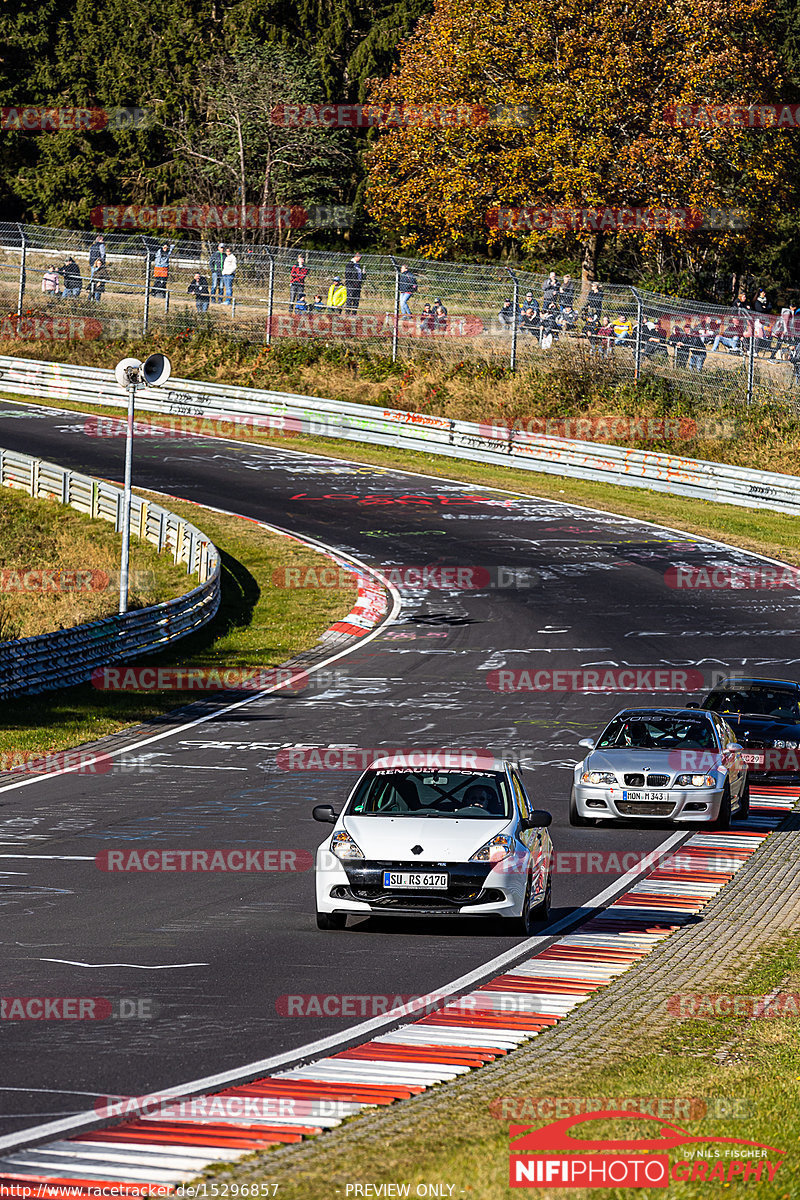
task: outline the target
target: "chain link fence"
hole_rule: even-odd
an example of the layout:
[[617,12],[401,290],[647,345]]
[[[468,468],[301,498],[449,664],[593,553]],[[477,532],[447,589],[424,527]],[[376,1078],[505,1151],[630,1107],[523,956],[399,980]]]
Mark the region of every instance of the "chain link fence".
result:
[[153,331],[218,333],[263,345],[317,339],[370,350],[393,359],[433,355],[451,364],[478,358],[513,370],[569,363],[604,379],[638,381],[662,377],[712,404],[780,399],[796,408],[800,381],[800,316],[792,307],[775,314],[701,304],[611,283],[587,287],[567,276],[534,274],[496,265],[475,265],[410,258],[278,247],[213,238],[200,242],[117,232],[104,233],[105,257],[101,263],[96,233],[0,222],[0,294],[4,311],[2,337],[24,339],[131,338]]

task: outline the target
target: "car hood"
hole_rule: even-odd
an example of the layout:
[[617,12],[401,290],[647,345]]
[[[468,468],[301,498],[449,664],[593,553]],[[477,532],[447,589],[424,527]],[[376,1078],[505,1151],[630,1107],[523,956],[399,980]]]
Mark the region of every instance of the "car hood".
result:
[[775,739],[800,741],[800,726],[791,721],[785,721],[773,716],[729,713],[723,711],[721,715],[743,744],[750,740],[771,742]]
[[720,760],[720,752],[715,749],[692,751],[683,751],[674,749],[657,751],[622,748],[618,749],[594,751],[585,760],[585,770],[594,771],[611,771],[619,775],[623,773],[658,773],[670,775],[680,771],[691,770],[696,762],[697,768],[710,769]]
[[[445,817],[372,816],[368,817],[345,817],[343,826],[361,849],[367,859],[383,861],[446,862],[467,860],[491,838],[507,830],[510,821],[506,817],[493,820]],[[412,848],[422,846],[422,851],[414,854]]]

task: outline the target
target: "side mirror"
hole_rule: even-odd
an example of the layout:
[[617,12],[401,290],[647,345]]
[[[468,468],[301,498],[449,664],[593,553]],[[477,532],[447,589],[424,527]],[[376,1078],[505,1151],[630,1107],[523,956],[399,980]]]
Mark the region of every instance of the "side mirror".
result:
[[590,738],[584,738],[579,741],[579,746],[584,747],[590,750],[594,750],[595,744],[594,739]]
[[335,824],[338,819],[338,815],[331,805],[316,805],[312,811],[312,816],[314,820],[323,823]]
[[700,704],[696,702],[687,702],[685,706],[686,709],[700,709]]
[[743,746],[739,744],[734,742],[728,746],[728,750],[735,753],[743,751]]
[[551,825],[552,821],[552,817],[549,812],[542,810],[534,810],[529,817],[521,819],[519,826],[520,831],[524,831],[537,828],[545,828]]

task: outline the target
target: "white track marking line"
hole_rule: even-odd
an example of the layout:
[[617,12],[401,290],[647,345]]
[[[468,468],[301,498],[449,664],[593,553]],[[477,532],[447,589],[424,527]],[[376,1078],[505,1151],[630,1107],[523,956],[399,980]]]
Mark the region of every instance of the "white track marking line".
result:
[[93,969],[108,968],[128,968],[144,970],[165,970],[169,969],[203,967],[211,965],[208,963],[178,963],[152,966],[126,963],[114,963],[94,964],[70,960],[63,960],[52,958],[41,958],[40,961]]

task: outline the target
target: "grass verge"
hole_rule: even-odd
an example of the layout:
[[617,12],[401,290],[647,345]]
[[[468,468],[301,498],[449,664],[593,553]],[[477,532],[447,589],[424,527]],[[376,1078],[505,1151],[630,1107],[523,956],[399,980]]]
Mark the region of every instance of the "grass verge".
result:
[[[173,648],[142,660],[146,665],[215,670],[267,668],[277,666],[315,643],[324,630],[351,609],[356,588],[288,589],[272,586],[272,574],[285,567],[329,567],[330,559],[292,540],[272,533],[250,521],[224,516],[191,504],[138,491],[198,525],[220,549],[223,564],[222,601],[217,615],[207,626],[177,643]],[[87,685],[4,702],[0,723],[0,745],[4,754],[25,757],[62,750],[92,741],[126,727],[152,721],[198,697],[198,691],[146,692],[104,692]]]
[[[764,1167],[761,1180],[723,1182],[711,1173],[719,1162],[727,1172],[732,1160],[719,1145],[720,1157],[713,1156],[714,1144],[682,1146],[669,1151],[670,1171],[680,1162],[689,1162],[687,1182],[671,1179],[667,1191],[643,1192],[641,1188],[535,1188],[542,1200],[631,1200],[644,1194],[666,1195],[677,1200],[704,1200],[707,1196],[751,1194],[762,1200],[794,1200],[800,1193],[800,1087],[800,1020],[796,1014],[752,1019],[727,1014],[666,1022],[664,1026],[627,1053],[613,1052],[599,1066],[577,1073],[573,1062],[547,1080],[545,1088],[532,1071],[530,1085],[515,1083],[513,1096],[501,1094],[502,1082],[447,1099],[447,1084],[441,1088],[442,1105],[417,1106],[415,1119],[410,1115],[413,1100],[397,1106],[397,1125],[390,1135],[383,1126],[379,1141],[349,1139],[345,1155],[326,1154],[319,1168],[311,1161],[284,1175],[265,1157],[214,1171],[216,1186],[251,1185],[260,1179],[278,1183],[282,1200],[346,1200],[348,1184],[372,1184],[372,1190],[359,1195],[404,1194],[377,1190],[381,1184],[409,1185],[409,1195],[416,1197],[419,1184],[450,1184],[441,1194],[490,1200],[509,1195],[509,1123],[544,1127],[555,1117],[539,1114],[541,1101],[562,1099],[561,1117],[584,1111],[608,1111],[627,1099],[630,1108],[645,1111],[660,1100],[663,1122],[680,1126],[694,1136],[737,1138],[776,1147],[787,1154],[771,1183]],[[800,938],[793,933],[765,948],[749,970],[715,986],[713,992],[762,997],[778,986],[787,993],[800,991]],[[577,1127],[576,1138],[637,1139],[658,1136],[658,1120],[608,1119]],[[370,1120],[368,1115],[351,1119],[351,1125]],[[765,1162],[761,1157],[747,1157],[746,1163]]]
[[[92,518],[58,502],[34,498],[4,486],[0,490],[0,640],[27,637],[103,618],[118,612],[119,574],[121,538],[108,521]],[[177,597],[195,585],[184,569],[149,543],[134,537],[131,541],[129,585],[129,609],[155,604]]]

